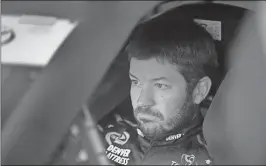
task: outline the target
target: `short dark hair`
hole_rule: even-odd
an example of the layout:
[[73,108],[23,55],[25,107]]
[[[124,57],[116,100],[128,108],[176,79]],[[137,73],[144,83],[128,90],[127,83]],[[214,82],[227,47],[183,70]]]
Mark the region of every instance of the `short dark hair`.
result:
[[184,18],[186,17],[179,18],[173,17],[169,17],[163,14],[157,18],[147,21],[138,25],[135,29],[130,37],[128,44],[125,49],[126,54],[129,56],[129,61],[131,58],[142,59],[146,59],[155,58],[159,61],[166,60],[172,64],[178,65],[179,70],[186,80],[188,84],[194,84],[198,82],[198,80],[207,75],[205,69],[216,68],[218,65],[217,58],[217,54],[215,49],[215,45],[211,35],[202,27],[196,23],[194,21],[192,18]]

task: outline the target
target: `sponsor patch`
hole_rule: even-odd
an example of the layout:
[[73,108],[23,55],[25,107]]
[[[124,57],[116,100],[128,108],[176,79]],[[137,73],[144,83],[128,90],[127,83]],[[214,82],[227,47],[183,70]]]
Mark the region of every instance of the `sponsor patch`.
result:
[[109,146],[106,151],[107,155],[107,158],[119,164],[123,165],[127,165],[129,161],[129,156],[131,152],[131,150],[129,149],[124,149],[117,147],[113,145],[109,145]]
[[124,131],[122,134],[117,132],[110,132],[106,134],[105,138],[108,144],[111,145],[113,143],[119,144],[120,145],[124,145],[129,140],[130,136],[128,132]]
[[196,159],[195,155],[191,154],[193,155],[182,154],[181,159],[181,165],[197,165],[196,160]]
[[191,155],[186,154],[182,154],[181,158],[181,162],[172,161],[171,165],[198,165],[196,161],[196,159],[195,155],[191,154]]
[[182,137],[182,134],[174,134],[176,135],[172,135],[166,138],[166,141],[170,141],[178,139]]

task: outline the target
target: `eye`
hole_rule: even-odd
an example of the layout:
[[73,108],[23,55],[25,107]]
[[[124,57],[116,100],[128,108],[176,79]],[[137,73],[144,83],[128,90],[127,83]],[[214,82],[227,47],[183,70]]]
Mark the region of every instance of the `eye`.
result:
[[139,85],[139,81],[137,80],[135,80],[131,79],[131,85],[135,86]]
[[165,84],[156,83],[155,86],[157,88],[162,90],[170,88],[171,87]]

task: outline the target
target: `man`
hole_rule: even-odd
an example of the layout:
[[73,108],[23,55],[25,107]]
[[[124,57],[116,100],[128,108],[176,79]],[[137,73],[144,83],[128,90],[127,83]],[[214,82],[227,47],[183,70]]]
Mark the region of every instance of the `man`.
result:
[[130,63],[129,75],[131,82],[131,88],[130,93],[133,109],[134,116],[137,123],[136,127],[120,120],[119,123],[109,125],[105,132],[105,138],[109,146],[107,149],[107,157],[115,163],[124,165],[129,164],[189,165],[198,164],[210,164],[211,160],[206,148],[201,132],[202,117],[201,117],[199,105],[207,96],[212,84],[211,80],[206,74],[204,69],[217,66],[217,61],[214,43],[211,37],[206,31],[191,20],[180,19],[180,22],[169,19],[163,15],[155,19],[145,22],[136,28],[125,51],[129,57]]
[[[125,165],[143,164],[146,165],[190,165],[211,164],[212,160],[208,153],[202,133],[201,127],[203,120],[200,111],[199,105],[207,96],[210,90],[212,82],[206,73],[206,69],[216,68],[217,64],[217,58],[214,43],[211,35],[206,32],[205,29],[194,23],[192,19],[178,19],[169,17],[166,13],[151,20],[141,23],[134,31],[125,50],[125,54],[128,55],[130,63],[129,75],[131,82],[131,86],[130,95],[136,124],[117,115],[115,120],[103,126],[103,135],[107,144],[106,151],[107,158],[111,160],[114,164]],[[85,153],[81,152],[79,158],[87,159]]]

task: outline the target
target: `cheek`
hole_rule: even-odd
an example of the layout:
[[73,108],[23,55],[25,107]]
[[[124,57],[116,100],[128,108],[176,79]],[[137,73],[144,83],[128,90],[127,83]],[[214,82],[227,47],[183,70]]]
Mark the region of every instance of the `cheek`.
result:
[[186,94],[184,90],[174,89],[169,90],[171,91],[167,91],[157,92],[155,96],[156,104],[156,109],[161,111],[160,112],[166,117],[171,117],[173,114],[174,113],[181,109],[184,103]]

